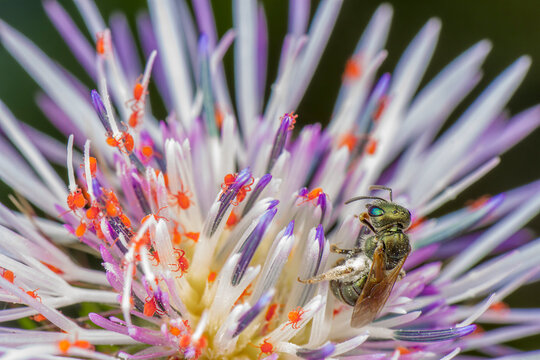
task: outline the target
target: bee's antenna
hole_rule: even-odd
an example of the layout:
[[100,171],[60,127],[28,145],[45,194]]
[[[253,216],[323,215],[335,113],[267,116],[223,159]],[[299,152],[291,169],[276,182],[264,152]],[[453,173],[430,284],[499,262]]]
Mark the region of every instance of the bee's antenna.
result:
[[391,188],[379,185],[373,185],[369,187],[369,190],[384,190],[389,191],[389,194],[390,202],[393,202],[392,197],[392,190]]
[[345,204],[348,204],[355,201],[369,199],[382,200],[380,201],[389,202],[385,199],[380,197],[372,196],[357,196],[359,197],[354,197],[346,201]]

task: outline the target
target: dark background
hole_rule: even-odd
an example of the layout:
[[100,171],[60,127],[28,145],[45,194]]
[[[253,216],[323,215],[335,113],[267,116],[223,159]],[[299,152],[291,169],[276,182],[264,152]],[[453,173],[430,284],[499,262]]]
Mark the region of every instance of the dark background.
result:
[[[452,115],[450,121],[458,117],[494,77],[521,55],[529,54],[533,61],[530,71],[508,106],[510,113],[515,114],[540,102],[540,0],[465,0],[443,1],[423,0],[409,1],[397,0],[390,2],[394,8],[394,15],[387,45],[389,55],[381,71],[392,71],[406,46],[430,17],[439,17],[443,24],[437,48],[423,81],[424,85],[455,57],[479,40],[486,38],[492,40],[493,48],[483,67],[484,75],[482,82]],[[303,101],[297,110],[301,122],[326,122],[330,116],[340,83],[344,66],[375,9],[383,1],[357,0],[345,0],[335,28],[318,69]],[[0,0],[0,17],[28,37],[50,56],[78,76],[90,88],[95,87],[78,64],[45,15],[40,0]],[[497,193],[539,179],[540,131],[536,130],[526,139],[503,156],[501,164],[446,209],[457,207],[468,198]],[[18,118],[50,134],[60,136],[40,112],[33,101],[39,87],[4,49],[0,47],[0,97]],[[288,1],[283,0],[263,0],[269,27],[269,59],[268,82],[275,78],[282,40],[287,28]],[[126,14],[132,25],[136,14],[147,6],[145,1],[98,0],[97,4],[106,19],[113,11],[120,10]],[[217,0],[212,2],[218,22],[218,31],[221,35],[232,26],[231,0]],[[534,300],[540,292],[537,284],[526,286],[507,299],[514,306],[539,306]],[[81,28],[86,35],[86,30],[72,1],[60,1]],[[225,58],[229,78],[231,82],[233,57],[231,49]],[[0,184],[1,199],[4,203],[9,189]],[[540,232],[540,222],[538,217],[529,225]],[[519,342],[518,346],[535,348],[534,342]],[[156,115],[164,118],[165,110],[157,108]],[[313,1],[312,13],[319,2]]]

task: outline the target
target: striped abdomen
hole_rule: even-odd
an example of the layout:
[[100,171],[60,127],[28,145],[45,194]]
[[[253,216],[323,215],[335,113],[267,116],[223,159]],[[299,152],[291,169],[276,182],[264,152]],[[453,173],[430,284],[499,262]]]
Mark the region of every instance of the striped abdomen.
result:
[[358,280],[354,282],[348,282],[346,283],[339,280],[330,280],[330,287],[335,297],[341,301],[351,306],[355,305],[357,300],[361,293],[364,286],[366,279],[365,275]]

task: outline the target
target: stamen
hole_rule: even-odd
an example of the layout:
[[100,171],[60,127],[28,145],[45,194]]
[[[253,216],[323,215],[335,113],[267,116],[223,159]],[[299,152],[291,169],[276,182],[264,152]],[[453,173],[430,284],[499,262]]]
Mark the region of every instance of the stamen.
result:
[[247,200],[244,206],[244,208],[242,212],[242,218],[251,209],[262,192],[272,179],[272,175],[267,173],[260,178],[251,194]]
[[318,197],[317,204],[317,206],[321,208],[321,217],[320,215],[319,225],[322,225],[325,215],[327,208],[327,196],[325,193],[321,193]]
[[75,178],[73,166],[73,135],[70,135],[68,139],[67,150],[67,169],[69,185],[68,186],[70,193],[74,193],[77,189],[77,185],[75,181]]
[[267,167],[265,172],[270,173],[277,160],[281,154],[284,148],[287,138],[288,134],[292,129],[296,121],[297,115],[293,113],[287,113],[280,118],[281,122],[280,126],[278,130],[274,139],[273,145],[268,162]]
[[248,265],[251,260],[265,233],[272,220],[277,212],[277,209],[273,208],[262,215],[259,222],[253,231],[244,242],[240,248],[240,253],[241,255],[236,266],[230,283],[234,286],[238,285],[246,270]]
[[275,292],[274,290],[271,290],[265,294],[257,301],[253,307],[252,307],[244,314],[238,319],[238,325],[235,331],[232,336],[233,337],[237,336],[248,326],[271,301]]
[[248,167],[240,171],[233,182],[224,189],[219,199],[219,208],[214,221],[211,228],[210,235],[211,237],[217,229],[221,221],[225,215],[227,210],[245,184],[251,179],[251,171]]
[[85,142],[84,150],[84,154],[85,174],[87,185],[87,191],[90,196],[91,202],[96,199],[95,198],[93,190],[93,180],[90,163],[90,139]]
[[296,355],[302,358],[311,360],[324,359],[332,355],[336,347],[332,342],[328,342],[318,349],[313,350],[311,349],[306,349],[302,348],[296,351]]
[[91,93],[91,97],[94,108],[100,119],[102,124],[106,130],[107,132],[112,134],[112,131],[105,106],[97,90],[92,90]]
[[447,329],[431,330],[404,330],[406,329],[395,330],[393,333],[393,338],[397,340],[415,342],[435,342],[454,339],[467,335],[471,333],[476,329],[476,325],[473,324],[462,327],[451,328]]

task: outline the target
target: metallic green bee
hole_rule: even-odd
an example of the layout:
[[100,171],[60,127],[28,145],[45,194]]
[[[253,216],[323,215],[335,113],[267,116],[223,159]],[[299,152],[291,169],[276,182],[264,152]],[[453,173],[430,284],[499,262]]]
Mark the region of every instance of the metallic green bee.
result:
[[396,281],[404,275],[402,268],[405,261],[411,250],[410,243],[408,237],[404,232],[409,226],[411,221],[411,215],[408,209],[392,202],[392,189],[381,186],[372,186],[369,190],[378,189],[389,191],[390,201],[374,196],[360,196],[348,200],[346,204],[360,200],[371,199],[376,201],[365,205],[368,211],[359,215],[359,220],[372,231],[373,235],[366,238],[361,248],[349,249],[340,249],[333,244],[330,250],[335,253],[346,254],[345,258],[338,260],[333,268],[324,273],[309,279],[299,281],[310,284],[322,281],[330,281],[330,286],[335,296],[340,300],[354,307],[351,322],[351,327],[362,327],[371,322],[382,309],[388,298]]

